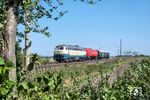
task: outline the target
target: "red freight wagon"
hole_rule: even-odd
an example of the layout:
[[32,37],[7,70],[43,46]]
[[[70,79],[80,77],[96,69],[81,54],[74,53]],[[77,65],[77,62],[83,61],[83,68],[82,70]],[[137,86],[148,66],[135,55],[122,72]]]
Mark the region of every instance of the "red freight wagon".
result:
[[93,50],[90,48],[86,48],[86,54],[87,58],[93,59],[91,58],[97,58],[98,56],[98,51],[97,50]]

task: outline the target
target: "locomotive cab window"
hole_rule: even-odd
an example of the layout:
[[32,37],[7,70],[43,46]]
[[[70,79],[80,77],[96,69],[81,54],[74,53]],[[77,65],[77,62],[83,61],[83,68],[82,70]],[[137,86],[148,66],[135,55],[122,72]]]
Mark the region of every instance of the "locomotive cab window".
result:
[[65,47],[60,47],[59,50],[63,50],[64,48]]
[[55,50],[59,50],[59,49],[58,45],[55,49]]
[[56,50],[63,50],[64,48],[62,45],[61,47],[59,46],[54,49]]

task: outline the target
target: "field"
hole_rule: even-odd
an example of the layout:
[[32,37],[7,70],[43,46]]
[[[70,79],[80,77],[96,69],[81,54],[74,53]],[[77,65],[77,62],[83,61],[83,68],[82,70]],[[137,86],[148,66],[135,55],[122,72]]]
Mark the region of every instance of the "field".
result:
[[18,93],[19,97],[13,94],[11,94],[12,88],[13,86],[14,88],[14,83],[10,82],[7,81],[3,83],[0,88],[1,92],[0,91],[0,96],[2,99],[15,98],[21,100],[25,99],[26,100],[40,99],[45,100],[62,99],[71,100],[73,99],[78,100],[78,99],[93,100],[97,99],[102,100],[111,100],[109,99],[118,100],[131,100],[135,99],[135,100],[139,99],[146,100],[150,99],[150,87],[149,85],[150,81],[149,76],[150,78],[150,58],[132,58],[132,59],[109,61],[107,61],[103,64],[98,62],[95,64],[87,64],[83,63],[74,65],[67,65],[67,64],[62,66],[58,69],[54,69],[43,73],[34,73],[22,76],[21,79],[23,80],[16,85],[19,91]]

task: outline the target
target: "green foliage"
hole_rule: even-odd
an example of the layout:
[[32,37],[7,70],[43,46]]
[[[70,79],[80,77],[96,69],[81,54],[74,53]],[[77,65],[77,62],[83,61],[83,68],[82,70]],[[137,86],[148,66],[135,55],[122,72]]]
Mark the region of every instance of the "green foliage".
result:
[[3,35],[4,25],[6,21],[4,20],[5,18],[5,12],[6,14],[5,8],[6,10],[5,4],[7,0],[1,0],[0,3],[0,56],[1,56],[3,52],[4,42]]
[[21,39],[19,42],[19,39],[16,43],[15,49],[16,59],[16,66],[20,68],[21,67],[23,66],[23,59],[24,57],[21,45],[20,46]]
[[[31,78],[27,78],[17,83],[16,87],[18,92],[17,96],[13,94],[12,95],[12,90],[16,83],[6,80],[9,78],[7,78],[0,83],[0,99],[8,99],[13,98],[28,100],[41,99],[48,100],[52,99],[76,100],[80,99],[85,100],[125,100],[141,100],[150,99],[150,87],[149,85],[150,81],[149,76],[150,78],[150,59],[145,59],[140,62],[137,59],[136,63],[131,63],[130,69],[126,71],[124,75],[120,78],[111,86],[109,84],[108,79],[109,77],[105,74],[108,70],[108,66],[110,70],[112,66],[109,65],[114,64],[118,64],[123,62],[119,61],[111,63],[105,63],[104,66],[99,66],[99,64],[94,66],[90,65],[87,67],[79,66],[84,68],[80,69],[77,66],[78,71],[74,69],[67,66],[65,67],[66,69],[58,71],[59,72],[49,72],[42,74],[40,74],[31,80]],[[91,76],[91,72],[96,71],[96,70],[100,71],[103,75],[99,81],[98,85],[95,86],[92,81],[93,79]],[[65,74],[68,74],[70,80],[69,84],[71,84],[71,87],[66,87],[64,83]],[[86,82],[85,84],[83,80],[78,81],[78,77],[84,75],[85,72],[87,76],[86,79],[85,78]],[[6,65],[10,67],[14,65],[10,62]],[[35,54],[35,57],[32,59],[35,61],[38,59]],[[8,75],[6,72],[0,73],[7,76]],[[75,71],[70,71],[73,70]]]
[[119,78],[118,81],[115,82],[112,87],[113,91],[112,91],[116,96],[117,99],[125,99],[123,100],[127,99],[130,100],[133,99],[131,100],[135,99],[133,100],[142,99],[146,99],[150,98],[149,95],[150,95],[150,91],[149,84],[148,84],[150,81],[148,77],[150,77],[149,74],[150,76],[149,68],[150,70],[150,59],[146,59],[148,60],[143,60],[139,63],[132,63],[130,69],[131,70],[126,71],[126,72],[123,77]]
[[[98,1],[102,1],[100,0],[79,0],[79,1],[89,4],[93,5]],[[76,1],[78,0],[73,0]]]
[[88,84],[84,85],[82,88],[77,90],[73,92],[69,91],[69,99],[83,99],[88,100],[86,99],[95,100],[131,100],[149,100],[150,98],[150,84],[149,86],[150,81],[149,76],[150,78],[150,59],[145,59],[140,62],[137,61],[136,63],[131,63],[130,69],[126,71],[126,72],[123,77],[119,78],[112,86],[110,86],[108,81],[108,76],[102,78],[99,83],[98,88],[96,85],[96,87],[92,85],[91,81],[88,82]]
[[26,19],[24,18],[24,14],[28,9],[29,16],[25,16],[29,18],[28,22],[30,23],[30,27],[25,30],[25,32],[29,32],[31,31],[37,33],[41,33],[46,36],[49,37],[50,37],[51,34],[50,33],[48,30],[48,26],[42,27],[40,27],[40,24],[38,22],[43,18],[53,19],[56,20],[56,21],[66,13],[68,12],[66,11],[58,11],[58,6],[62,6],[63,4],[64,3],[60,0],[53,1],[49,0],[43,0],[44,5],[41,4],[40,0],[23,0],[23,2],[19,10],[19,15],[18,19],[19,23],[23,24],[21,25],[26,25]]
[[116,64],[116,62],[112,63],[106,62],[108,63],[100,64],[91,64],[93,65],[82,64],[72,65],[70,68],[70,66],[66,64],[61,68],[57,70],[57,72],[62,73],[63,77],[66,78],[70,78],[72,75],[77,78],[81,78],[81,79],[89,75],[91,75],[91,77],[100,75],[100,74],[102,70],[104,74],[105,72],[105,74],[109,72],[116,67],[117,67]]
[[40,58],[37,54],[36,52],[34,55],[33,53],[30,61],[30,64],[28,65],[27,70],[29,71],[33,70],[34,66],[40,64],[40,60],[39,62]]
[[[145,59],[140,62],[137,61],[136,63],[131,63],[130,69],[126,71],[126,72],[123,77],[119,78],[110,88],[110,86],[107,80],[108,80],[107,76],[101,80],[98,87],[93,87],[91,88],[91,85],[86,86],[87,90],[81,93],[85,93],[83,94],[87,96],[85,97],[88,98],[92,99],[94,96],[94,99],[107,100],[146,100],[150,99],[150,84],[149,86],[150,81],[149,76],[150,78],[150,59]],[[90,92],[90,91],[94,91],[92,92]],[[89,89],[90,87],[91,89]]]
[[0,32],[4,26],[4,23],[5,19],[4,21],[5,15],[5,5],[6,1],[5,0],[1,0],[0,5]]
[[17,88],[19,92],[19,97],[17,98],[22,99],[32,99],[30,100],[35,99],[43,99],[43,98],[47,100],[48,98],[48,100],[51,99],[55,99],[60,98],[61,88],[61,81],[62,83],[61,75],[57,73],[45,73],[44,75],[36,77],[34,80],[35,81],[31,81],[23,82],[19,83],[18,88]]
[[14,65],[12,61],[7,61],[5,64],[4,61],[1,57],[0,63],[1,61],[2,64],[0,66],[0,83],[2,83],[8,80],[8,74],[9,70],[13,69],[14,67]]
[[4,60],[0,57],[0,66],[6,65],[5,64]]
[[49,57],[41,57],[40,59],[40,63],[44,65],[45,64],[50,64],[51,62],[55,62],[55,60],[53,58]]
[[0,99],[4,99],[8,96],[10,96],[14,86],[15,86],[15,83],[12,81],[8,80],[8,74],[9,70],[10,70],[14,67],[14,63],[13,65],[12,61],[7,61],[5,65],[5,63],[3,59],[1,57],[0,59],[0,63],[1,61],[0,68]]
[[[0,99],[3,100],[7,99],[7,100],[11,99],[15,99],[15,98],[23,100],[23,99],[27,100],[38,99],[43,99],[43,98],[47,100],[51,99],[55,99],[60,98],[62,88],[61,83],[62,83],[62,79],[60,74],[53,72],[55,73],[45,73],[42,75],[34,78],[34,80],[27,79],[21,80],[16,83],[12,81],[8,80],[8,71],[12,69],[14,66],[14,65],[11,61],[7,61],[6,64],[4,62],[2,58],[0,58],[1,65],[0,66]],[[17,90],[18,94],[12,94],[15,92],[12,92],[15,85],[17,88]],[[33,60],[36,61],[36,57],[34,57]]]

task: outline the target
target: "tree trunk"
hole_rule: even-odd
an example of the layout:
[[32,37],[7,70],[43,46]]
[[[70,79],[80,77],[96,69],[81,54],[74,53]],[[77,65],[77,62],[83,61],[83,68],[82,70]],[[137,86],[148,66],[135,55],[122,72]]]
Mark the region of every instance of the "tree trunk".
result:
[[25,11],[26,23],[25,36],[25,67],[26,69],[29,64],[30,62],[30,49],[29,51],[30,45],[30,11],[28,10]]
[[4,57],[4,42],[3,31],[0,31],[0,56],[3,57]]
[[9,72],[9,79],[11,80],[15,80],[16,78],[16,60],[15,49],[16,37],[17,21],[17,16],[16,12],[17,14],[17,9],[12,5],[10,6],[9,6],[6,12],[6,22],[4,32],[4,49],[5,47],[4,55],[5,61],[12,61],[14,63],[15,67],[15,68],[10,71]]

